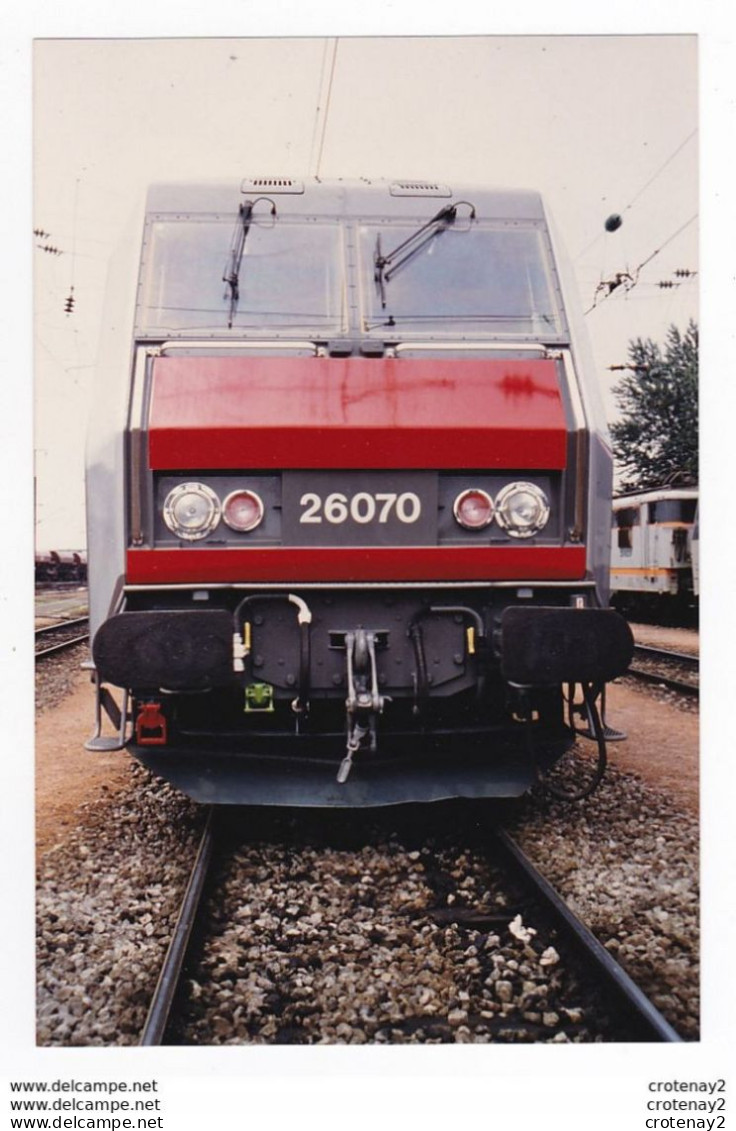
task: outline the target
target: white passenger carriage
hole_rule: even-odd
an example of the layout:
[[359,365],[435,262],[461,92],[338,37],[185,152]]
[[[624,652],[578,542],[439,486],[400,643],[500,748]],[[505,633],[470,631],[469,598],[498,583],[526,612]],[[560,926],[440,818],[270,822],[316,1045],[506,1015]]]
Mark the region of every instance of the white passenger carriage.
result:
[[693,598],[692,535],[698,504],[698,487],[665,487],[640,493],[623,495],[613,500],[612,544],[611,549],[611,591],[615,604],[640,603],[648,598],[658,601],[665,599],[686,603]]

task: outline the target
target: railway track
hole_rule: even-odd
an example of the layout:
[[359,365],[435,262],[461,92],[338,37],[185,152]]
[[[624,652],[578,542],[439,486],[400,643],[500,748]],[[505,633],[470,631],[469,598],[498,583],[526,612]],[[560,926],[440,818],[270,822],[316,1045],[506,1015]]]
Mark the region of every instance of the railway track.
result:
[[213,822],[213,811],[210,810],[168,948],[164,960],[140,1040],[140,1046],[156,1046],[162,1044],[178,989],[192,932],[202,900],[213,855],[215,836]]
[[500,849],[529,883],[535,897],[541,899],[555,922],[570,940],[584,962],[588,962],[602,982],[615,997],[621,1009],[630,1017],[634,1032],[643,1040],[667,1042],[679,1042],[681,1038],[640,989],[581,920],[574,913],[514,840],[503,829],[496,832],[496,840]]
[[34,584],[36,593],[42,593],[57,592],[61,593],[70,592],[74,592],[82,590],[86,587],[86,583],[84,579],[75,579],[77,580],[57,581],[50,580],[38,581]]
[[[89,639],[88,624],[88,617],[81,617],[67,620],[35,630],[35,661],[39,662],[69,649]],[[86,631],[80,631],[83,627]]]
[[[571,1026],[583,1031],[580,1039],[679,1042],[681,1037],[574,913],[505,830],[494,830],[482,840],[491,874],[500,874],[500,886],[492,902],[454,904],[445,894],[443,864],[434,851],[410,852],[410,860],[422,856],[437,898],[421,911],[410,904],[396,933],[403,947],[425,945],[429,936],[441,947],[444,936],[462,940],[460,966],[465,987],[445,1021],[435,1018],[429,989],[419,1001],[430,1002],[425,1014],[398,1017],[394,1006],[394,1034],[426,1030],[432,1044],[455,1038],[448,1024],[478,1024],[476,993],[491,995],[490,1009],[481,1012],[489,1040],[548,1040]],[[227,939],[228,898],[218,886],[233,869],[217,810],[210,812],[140,1040],[140,1045],[230,1043],[262,1038],[238,1033],[234,1020],[230,1037],[228,1018],[245,1008],[251,990],[246,987],[239,1007],[236,993],[222,986],[250,986],[247,966],[252,960],[254,934],[246,934],[251,946],[236,948]],[[320,999],[304,1001],[305,990],[298,972],[315,965],[319,970],[330,963],[329,949],[318,956],[305,938],[304,955],[299,954],[300,927],[293,917],[302,898],[296,882],[287,888],[293,903],[279,924],[280,946],[285,952],[289,978],[270,995],[283,1022],[274,1035],[275,1043],[310,1043],[299,1024],[321,1010]],[[527,973],[520,1005],[514,1002],[513,980],[522,976],[526,963],[538,970],[547,967],[553,989]],[[368,940],[379,949],[388,939],[376,901]],[[227,970],[220,956],[214,959],[215,987],[207,987],[207,947],[223,947]],[[237,883],[236,917],[248,901],[248,867]],[[273,925],[276,911],[262,910],[254,923]],[[363,876],[351,896],[363,908],[367,897],[357,889],[368,881]],[[371,1030],[371,1015],[362,1009],[368,1023],[362,1040],[380,1039]],[[358,876],[361,866],[358,853],[355,864],[345,864],[348,875]],[[304,877],[298,858],[293,867],[301,883],[314,876]],[[226,1009],[216,1003],[223,991],[230,1001]],[[508,958],[509,945],[517,947],[518,958]],[[334,986],[335,977],[329,974],[325,984]],[[216,907],[214,924],[206,921]],[[328,845],[323,848],[328,855],[336,850]],[[197,987],[194,1003],[189,987]],[[435,954],[434,965],[445,961]],[[309,920],[320,921],[320,911]],[[416,932],[417,944],[408,940]]]
[[699,697],[698,679],[699,671],[699,657],[685,653],[638,644],[634,647],[634,663],[629,669],[627,674],[640,681],[663,686],[680,694],[690,697]]

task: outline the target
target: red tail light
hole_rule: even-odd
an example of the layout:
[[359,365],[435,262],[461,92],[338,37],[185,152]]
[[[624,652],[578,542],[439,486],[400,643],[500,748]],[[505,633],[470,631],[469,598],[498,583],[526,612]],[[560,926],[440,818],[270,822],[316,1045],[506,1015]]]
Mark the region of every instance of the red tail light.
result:
[[247,532],[257,527],[263,519],[264,513],[264,506],[262,500],[255,492],[245,489],[232,492],[225,500],[223,506],[223,518],[225,522],[231,529],[241,532]]
[[494,505],[492,499],[485,491],[478,489],[468,489],[456,497],[453,507],[453,512],[458,523],[467,529],[481,529],[489,524],[492,520],[494,512]]

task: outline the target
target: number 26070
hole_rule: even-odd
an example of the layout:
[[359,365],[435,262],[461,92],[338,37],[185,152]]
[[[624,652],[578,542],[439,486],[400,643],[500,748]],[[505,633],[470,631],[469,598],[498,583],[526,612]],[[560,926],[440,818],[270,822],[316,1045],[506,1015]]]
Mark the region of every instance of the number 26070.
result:
[[371,493],[362,490],[349,497],[337,491],[323,498],[313,491],[301,495],[300,504],[303,509],[299,520],[301,524],[316,524],[325,521],[334,524],[340,524],[349,520],[361,524],[366,524],[376,521],[383,525],[394,517],[404,524],[416,523],[421,514],[421,500],[415,492],[392,493],[386,492]]

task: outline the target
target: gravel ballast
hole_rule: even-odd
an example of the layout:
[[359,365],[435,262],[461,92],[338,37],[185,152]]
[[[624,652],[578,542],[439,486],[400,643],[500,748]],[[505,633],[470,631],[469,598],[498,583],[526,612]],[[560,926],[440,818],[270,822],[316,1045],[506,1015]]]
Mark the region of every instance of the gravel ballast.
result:
[[[353,849],[338,828],[306,846],[301,831],[276,828],[278,840],[254,842],[228,853],[211,901],[208,933],[197,970],[189,980],[189,1000],[175,1037],[183,1043],[444,1043],[597,1040],[612,1029],[603,1009],[586,1009],[594,995],[551,944],[551,935],[476,847],[460,847],[448,832],[417,839],[417,817],[409,828],[394,814],[399,831],[388,835],[385,823],[374,827],[371,844]],[[468,811],[466,806],[446,806],[440,811],[448,816]]]
[[[547,927],[499,884],[474,832],[458,822],[459,807],[429,807],[424,830],[414,816],[407,826],[398,810],[338,820],[334,836],[316,814],[265,814],[248,821],[222,866],[198,969],[190,974],[185,1014],[173,1038],[192,1043],[441,1043],[620,1040]],[[204,812],[133,764],[129,787],[82,810],[80,825],[66,842],[40,861],[38,887],[38,1042],[43,1045],[124,1045],[137,1043],[197,842]],[[611,770],[597,794],[581,804],[529,804],[516,816],[512,832],[532,858],[684,1037],[698,1037],[697,819],[673,810],[672,801],[632,776]]]
[[35,699],[36,711],[40,713],[58,706],[71,692],[77,681],[80,665],[89,658],[89,646],[85,642],[35,663]]
[[683,1037],[697,1040],[699,1029],[699,829],[696,815],[678,810],[668,795],[648,787],[636,778],[610,768],[600,788],[590,799],[573,807],[555,801],[536,811],[529,812],[514,831],[521,846],[564,898]]
[[131,764],[131,787],[80,810],[81,823],[68,840],[40,860],[37,893],[37,1043],[43,1045],[136,1045],[196,850],[202,811],[135,766]]

